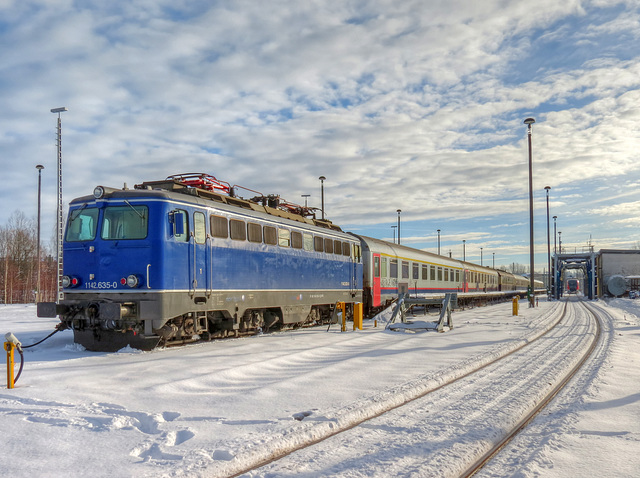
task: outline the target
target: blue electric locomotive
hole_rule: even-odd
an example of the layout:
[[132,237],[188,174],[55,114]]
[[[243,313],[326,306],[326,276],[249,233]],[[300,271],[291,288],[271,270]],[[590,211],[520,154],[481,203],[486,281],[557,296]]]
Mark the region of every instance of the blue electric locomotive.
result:
[[64,258],[63,299],[57,303],[38,303],[38,315],[42,317],[60,316],[61,321],[74,330],[74,340],[90,350],[114,351],[128,345],[145,350],[160,344],[176,344],[207,338],[250,333],[282,324],[297,325],[329,321],[336,302],[356,303],[362,301],[362,260],[359,240],[328,221],[316,219],[309,209],[282,202],[278,197],[258,195],[250,200],[236,197],[234,188],[206,174],[189,174],[170,177],[163,181],[145,182],[132,189],[114,189],[97,186],[93,195],[74,199],[70,204],[63,250]]

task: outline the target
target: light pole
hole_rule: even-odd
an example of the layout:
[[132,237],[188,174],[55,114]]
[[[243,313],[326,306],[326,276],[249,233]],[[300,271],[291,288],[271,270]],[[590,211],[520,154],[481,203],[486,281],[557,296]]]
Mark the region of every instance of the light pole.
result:
[[461,241],[463,242],[463,261],[466,261],[466,240]]
[[325,216],[324,199],[324,180],[326,180],[326,176],[320,176],[319,179],[321,182],[321,206],[322,220],[325,220]]
[[396,230],[398,226],[396,225],[392,225],[391,227],[393,230],[393,242],[395,245],[396,241]]
[[554,224],[554,260],[553,283],[553,297],[557,299],[558,298],[556,289],[557,289],[556,285],[557,281],[557,265],[558,261],[557,256],[557,225],[556,221],[558,216],[553,216]]
[[37,214],[37,273],[36,296],[36,303],[40,302],[41,297],[40,294],[41,260],[40,253],[41,219],[41,172],[44,166],[39,164],[35,166],[38,171],[38,192],[37,199],[38,197]]
[[481,266],[483,266],[483,249],[484,248],[480,247],[481,255]]
[[534,230],[533,201],[532,167],[532,124],[536,122],[534,118],[526,118],[523,123],[527,125],[528,130],[529,164],[528,162],[529,170],[529,198],[530,220],[530,284],[529,307],[534,307],[535,303],[534,282]]
[[62,154],[61,137],[62,133],[61,122],[61,113],[67,111],[67,107],[60,107],[49,110],[58,115],[57,124],[57,169],[58,189],[57,194],[58,198],[57,211],[57,241],[56,245],[57,251],[57,302],[64,299],[62,284],[63,268],[63,209],[62,186]]
[[439,229],[437,229],[437,252],[439,256],[441,251],[440,248],[440,236],[441,230]]
[[561,236],[562,232],[560,231],[558,231],[558,253],[561,254],[562,254],[562,245]]
[[492,253],[492,268],[495,269],[495,253],[496,252]]
[[547,286],[548,296],[551,289],[551,266],[550,243],[550,230],[549,207],[549,196],[550,186],[546,186],[544,189],[546,190],[546,196],[547,218],[547,231],[548,253],[548,271]]
[[397,209],[398,218],[397,219],[397,224],[398,236],[397,234],[398,239],[398,243],[400,246],[401,241],[400,236],[401,238],[400,231],[400,217],[401,209]]

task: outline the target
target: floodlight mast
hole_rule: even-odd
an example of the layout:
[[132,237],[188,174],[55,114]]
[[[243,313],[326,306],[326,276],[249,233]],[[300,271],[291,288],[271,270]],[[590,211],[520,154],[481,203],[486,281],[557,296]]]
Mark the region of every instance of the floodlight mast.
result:
[[50,109],[51,113],[58,113],[57,126],[57,165],[58,187],[57,196],[58,194],[57,215],[57,302],[64,299],[62,283],[63,269],[63,210],[62,187],[62,159],[61,136],[61,113],[69,110],[65,107],[61,107]]

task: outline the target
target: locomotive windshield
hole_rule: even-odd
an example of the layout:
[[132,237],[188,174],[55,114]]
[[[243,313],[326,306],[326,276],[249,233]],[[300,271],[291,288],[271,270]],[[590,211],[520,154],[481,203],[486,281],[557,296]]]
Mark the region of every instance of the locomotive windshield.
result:
[[101,233],[101,238],[107,240],[138,239],[143,239],[147,237],[148,219],[148,210],[147,206],[133,206],[128,204],[125,206],[113,206],[105,208]]
[[99,209],[95,208],[87,208],[84,206],[70,212],[67,228],[66,239],[69,242],[91,241],[95,239],[96,235]]

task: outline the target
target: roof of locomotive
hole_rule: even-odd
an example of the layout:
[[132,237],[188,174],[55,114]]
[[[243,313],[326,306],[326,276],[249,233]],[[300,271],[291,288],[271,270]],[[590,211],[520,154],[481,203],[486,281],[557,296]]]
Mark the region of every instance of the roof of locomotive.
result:
[[[330,221],[307,217],[280,209],[264,205],[238,197],[232,197],[192,187],[186,187],[175,181],[158,181],[137,185],[135,189],[119,189],[104,187],[104,199],[154,198],[192,203],[208,207],[216,207],[231,212],[242,212],[249,215],[266,218],[271,216],[273,220],[278,220],[283,222],[292,221],[310,226],[312,228],[320,228],[330,232],[337,233],[343,236],[347,235],[341,228]],[[93,202],[97,200],[94,195],[77,197],[70,202],[70,206]],[[168,182],[173,183],[171,188],[167,187]]]

